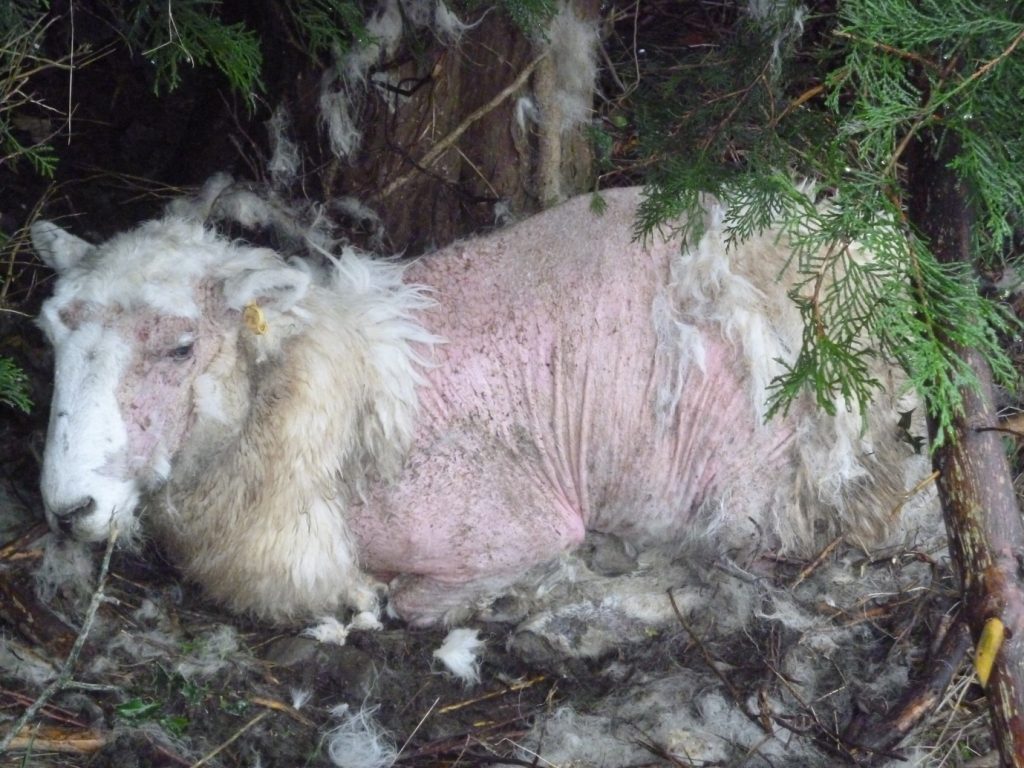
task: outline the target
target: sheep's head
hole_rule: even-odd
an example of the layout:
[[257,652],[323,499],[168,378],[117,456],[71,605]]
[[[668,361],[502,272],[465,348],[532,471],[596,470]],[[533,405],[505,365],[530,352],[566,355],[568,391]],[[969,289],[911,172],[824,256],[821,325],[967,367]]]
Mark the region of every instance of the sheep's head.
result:
[[[139,498],[165,484],[198,419],[223,422],[223,430],[237,429],[247,406],[231,399],[223,388],[233,366],[243,365],[239,347],[247,307],[258,306],[271,317],[290,310],[304,296],[309,284],[308,272],[285,263],[271,251],[230,244],[194,222],[171,218],[147,223],[95,247],[45,221],[32,226],[33,244],[43,260],[59,274],[53,295],[43,306],[39,322],[55,350],[55,382],[41,484],[49,526],[85,541],[103,541],[115,524],[122,533],[133,529]],[[262,318],[250,318],[254,337]]]

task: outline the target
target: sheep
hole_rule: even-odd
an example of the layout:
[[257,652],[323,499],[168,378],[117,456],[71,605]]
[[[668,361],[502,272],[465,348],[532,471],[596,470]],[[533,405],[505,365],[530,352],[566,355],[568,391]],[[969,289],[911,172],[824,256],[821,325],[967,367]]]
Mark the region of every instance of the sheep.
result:
[[638,189],[603,191],[606,209],[599,215],[580,197],[495,233],[462,241],[404,265],[344,249],[326,268],[221,237],[202,223],[174,212],[93,246],[46,221],[32,226],[33,246],[59,277],[38,321],[55,349],[55,386],[41,481],[46,516],[52,529],[85,541],[136,538],[141,525],[208,594],[231,610],[280,624],[348,610],[374,616],[385,593],[392,613],[417,626],[455,620],[580,546],[588,531],[612,534],[640,547],[678,547],[695,540],[747,547],[756,539],[787,551],[804,550],[840,531],[869,540],[883,534],[902,496],[928,469],[896,436],[898,375],[879,369],[890,388],[865,415],[841,402],[834,417],[823,413],[808,396],[782,416],[765,420],[766,387],[800,348],[801,320],[787,293],[793,280],[785,239],[770,230],[727,250],[720,207],[709,202],[701,240],[683,248],[675,237],[632,238]]

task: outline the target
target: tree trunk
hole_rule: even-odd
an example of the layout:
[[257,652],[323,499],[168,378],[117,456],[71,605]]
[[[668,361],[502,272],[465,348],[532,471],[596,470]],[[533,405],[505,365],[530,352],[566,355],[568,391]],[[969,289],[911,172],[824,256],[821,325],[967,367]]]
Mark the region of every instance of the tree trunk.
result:
[[[356,198],[378,213],[387,236],[386,249],[413,255],[503,222],[502,209],[519,218],[593,187],[592,156],[583,125],[564,133],[560,128],[554,66],[541,32],[532,38],[516,26],[507,15],[491,8],[465,16],[472,25],[455,44],[447,44],[425,31],[416,41],[418,48],[405,44],[389,58],[375,63],[357,112],[363,140],[349,158],[334,157],[326,140],[318,105],[319,80],[310,72],[296,82],[293,69],[286,68],[279,86],[268,89],[273,93],[295,94],[288,102],[304,150],[320,178],[316,199]],[[572,0],[571,7],[578,18],[596,23],[600,9],[596,0]],[[534,105],[534,120],[517,120],[521,99]],[[385,88],[380,82],[399,84]]]
[[[1005,639],[997,655],[986,689],[999,750],[1004,765],[1024,766],[1024,588],[1021,577],[1024,530],[1001,435],[994,410],[992,376],[986,361],[973,349],[956,350],[977,376],[978,387],[963,387],[963,412],[955,417],[952,438],[934,451],[933,464],[940,473],[938,484],[952,555],[960,573],[965,614],[976,644],[987,621],[998,618],[1005,627]],[[969,196],[949,164],[959,151],[953,135],[933,136],[920,140],[908,162],[909,215],[912,224],[926,240],[939,260],[945,263],[969,262],[972,221]],[[935,424],[930,420],[930,432],[935,435]]]

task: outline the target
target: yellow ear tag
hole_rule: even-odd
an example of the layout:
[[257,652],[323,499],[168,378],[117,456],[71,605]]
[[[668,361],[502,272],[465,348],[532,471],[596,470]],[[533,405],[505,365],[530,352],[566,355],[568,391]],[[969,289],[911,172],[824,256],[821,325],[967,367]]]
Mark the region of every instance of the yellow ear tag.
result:
[[1001,620],[993,617],[987,620],[984,626],[977,646],[975,658],[975,667],[977,675],[983,687],[987,686],[994,662],[1004,640],[1005,628]]
[[245,305],[243,313],[243,319],[248,328],[254,333],[258,335],[262,335],[266,333],[268,329],[268,325],[264,314],[262,310],[255,302]]

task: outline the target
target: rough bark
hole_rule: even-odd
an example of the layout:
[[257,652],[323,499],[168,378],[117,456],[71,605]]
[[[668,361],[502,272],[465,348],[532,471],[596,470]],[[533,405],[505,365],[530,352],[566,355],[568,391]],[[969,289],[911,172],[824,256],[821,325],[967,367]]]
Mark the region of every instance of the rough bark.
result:
[[[1024,585],[1020,574],[1024,550],[1024,531],[1003,443],[994,407],[991,370],[982,356],[973,349],[956,350],[976,374],[978,387],[963,387],[963,411],[954,421],[953,438],[934,451],[933,464],[940,474],[938,484],[952,555],[960,572],[965,614],[976,644],[988,619],[999,618],[1006,627],[1006,636],[986,688],[999,751],[1004,765],[1024,766]],[[969,262],[972,220],[968,195],[948,165],[959,150],[952,136],[930,137],[920,140],[908,163],[911,224],[927,239],[935,256],[945,263]],[[934,422],[929,425],[934,437]]]
[[[492,9],[464,17],[472,25],[456,44],[445,44],[424,33],[417,50],[406,44],[390,60],[377,63],[372,72],[400,85],[402,96],[385,100],[386,90],[368,88],[360,111],[361,145],[351,158],[333,158],[324,138],[317,106],[318,80],[310,74],[300,79],[300,86],[285,82],[270,92],[295,94],[289,102],[307,153],[319,174],[318,200],[350,195],[371,206],[381,217],[391,250],[414,254],[496,225],[496,204],[503,203],[517,217],[535,212],[561,198],[588,190],[592,183],[592,156],[582,128],[564,135],[559,131],[557,109],[549,94],[553,87],[550,61],[538,58],[545,46],[516,27],[506,15]],[[541,111],[541,124],[516,122],[517,100],[528,95]],[[597,19],[600,5],[594,0],[575,0],[574,7],[581,18]],[[439,153],[433,152],[439,144],[447,142],[468,117],[476,115],[471,125]],[[533,75],[496,104],[492,101],[528,70]]]

